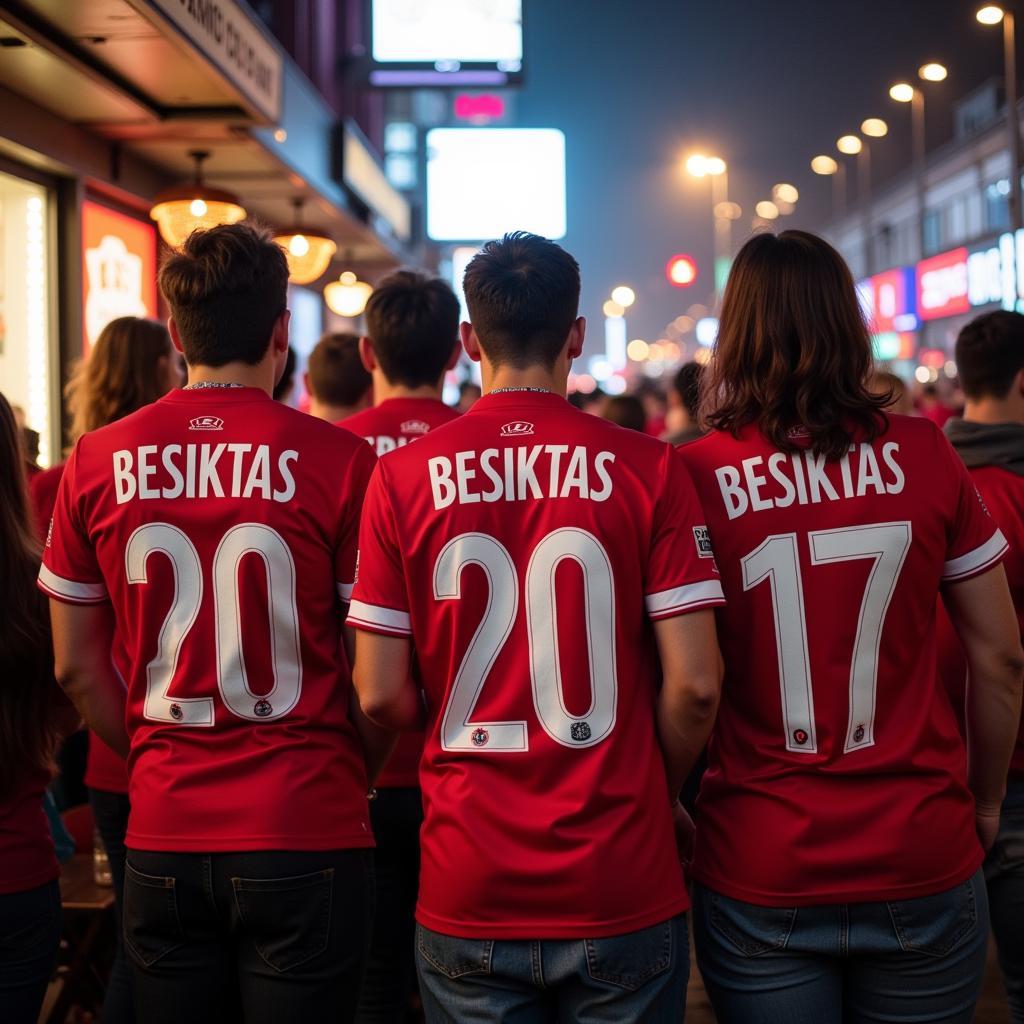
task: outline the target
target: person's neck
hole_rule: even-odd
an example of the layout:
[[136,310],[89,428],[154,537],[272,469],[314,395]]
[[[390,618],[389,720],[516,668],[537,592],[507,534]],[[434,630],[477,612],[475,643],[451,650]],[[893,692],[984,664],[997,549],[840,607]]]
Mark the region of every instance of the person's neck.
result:
[[203,383],[234,384],[261,389],[270,396],[273,392],[273,367],[264,362],[254,365],[238,362],[234,362],[216,367],[197,365],[188,366],[188,385]]
[[567,389],[567,375],[559,372],[557,368],[550,368],[538,365],[521,368],[503,365],[495,367],[482,366],[483,390],[485,394],[504,389],[521,389],[526,388],[543,390],[565,397]]
[[335,405],[320,402],[311,397],[309,409],[309,413],[315,418],[334,423],[341,421],[363,410],[365,406],[361,404],[351,406]]
[[441,401],[443,390],[443,377],[436,383],[410,387],[390,382],[379,370],[373,372],[373,405],[379,405],[388,399],[430,399]]
[[978,400],[967,400],[962,417],[966,421],[989,425],[1008,423],[1024,424],[1024,401],[986,397]]

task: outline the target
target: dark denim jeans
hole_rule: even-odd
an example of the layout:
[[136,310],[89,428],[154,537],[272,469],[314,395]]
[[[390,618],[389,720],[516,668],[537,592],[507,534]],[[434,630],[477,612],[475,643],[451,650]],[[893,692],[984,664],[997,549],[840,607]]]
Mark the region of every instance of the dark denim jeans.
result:
[[768,908],[733,900],[699,885],[694,887],[694,926],[698,965],[720,1024],[860,1024],[866,1022],[970,1024],[984,975],[988,929],[988,906],[983,876],[980,869],[970,880],[947,891],[921,898],[900,901],[791,908]]
[[419,926],[417,930],[418,967],[427,1023],[432,1024],[551,1024],[567,1020],[580,1024],[677,1024],[683,1020],[689,972],[689,943],[685,913],[640,931],[605,938],[569,940],[486,940],[449,937]]
[[145,1024],[216,1024],[241,1018],[249,1024],[348,1022],[353,1019],[364,969],[374,909],[372,850],[309,852],[278,851],[205,854],[148,852],[128,850],[124,908],[124,940],[134,968],[135,1004]]
[[132,990],[132,971],[125,953],[122,932],[122,914],[126,852],[124,844],[130,804],[127,794],[93,789],[89,789],[89,796],[95,822],[107,854],[111,873],[115,907],[117,945],[102,1009],[102,1024],[134,1024],[135,1018]]
[[6,1024],[35,1024],[55,965],[62,926],[61,902],[59,884],[55,880],[35,889],[0,895],[0,1019]]
[[1024,1024],[1024,779],[1011,777],[1002,811],[1000,829],[997,839],[986,860],[984,868],[990,903],[992,928],[1009,1002],[1011,1021],[1015,1024]]
[[415,983],[415,909],[418,890],[420,857],[419,832],[423,819],[421,791],[417,788],[397,788],[381,788],[369,806],[376,844],[374,859],[376,890],[376,908],[370,952],[356,1020],[360,1024],[405,1024]]

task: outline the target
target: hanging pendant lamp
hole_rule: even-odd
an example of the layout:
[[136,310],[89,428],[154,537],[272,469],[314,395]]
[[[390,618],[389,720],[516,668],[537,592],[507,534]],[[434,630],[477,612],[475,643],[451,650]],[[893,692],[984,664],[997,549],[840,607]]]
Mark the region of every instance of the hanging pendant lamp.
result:
[[293,226],[280,230],[274,237],[274,241],[284,249],[288,264],[290,281],[299,285],[308,284],[318,279],[326,270],[338,247],[323,231],[310,225],[304,225],[302,218],[303,198],[298,197],[293,200],[295,215]]
[[339,280],[328,284],[324,290],[324,298],[329,308],[338,315],[351,318],[361,315],[373,290],[371,285],[358,279],[353,271],[345,271],[340,276]]
[[195,179],[193,183],[173,187],[158,194],[150,211],[150,217],[157,222],[161,237],[170,247],[179,248],[193,231],[198,229],[205,230],[221,224],[233,224],[244,219],[248,213],[233,193],[205,185],[202,179],[202,162],[210,156],[209,151],[193,150],[188,153],[195,162]]

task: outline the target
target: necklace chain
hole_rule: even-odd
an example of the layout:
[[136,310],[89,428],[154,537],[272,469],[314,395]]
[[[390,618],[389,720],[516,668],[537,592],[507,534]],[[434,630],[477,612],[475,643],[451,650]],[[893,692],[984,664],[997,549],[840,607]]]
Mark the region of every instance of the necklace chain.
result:
[[205,381],[198,381],[184,386],[182,390],[218,389],[235,388],[241,388],[245,385],[231,382]]
[[528,392],[548,394],[552,393],[548,388],[533,386],[506,386],[508,387],[494,388],[488,394],[494,394],[520,392]]

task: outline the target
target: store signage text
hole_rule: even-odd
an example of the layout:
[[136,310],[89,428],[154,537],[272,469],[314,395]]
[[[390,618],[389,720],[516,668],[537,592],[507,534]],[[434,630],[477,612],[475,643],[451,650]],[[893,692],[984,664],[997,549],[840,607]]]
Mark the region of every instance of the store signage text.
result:
[[151,4],[163,12],[243,94],[256,109],[273,123],[279,120],[281,112],[281,83],[283,64],[280,54],[249,15],[233,0],[150,0]]

